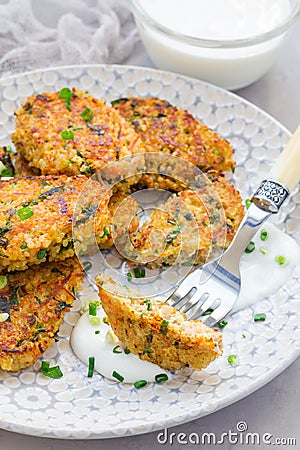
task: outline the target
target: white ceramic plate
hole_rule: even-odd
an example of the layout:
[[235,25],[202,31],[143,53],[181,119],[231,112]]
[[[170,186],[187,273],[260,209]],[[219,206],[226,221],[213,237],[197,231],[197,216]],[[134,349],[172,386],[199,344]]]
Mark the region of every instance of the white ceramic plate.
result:
[[[67,314],[59,334],[59,341],[45,353],[45,358],[53,364],[59,364],[64,374],[63,378],[55,380],[44,377],[40,372],[40,360],[31,368],[16,374],[0,372],[0,428],[30,435],[77,439],[88,438],[103,438],[144,433],[185,422],[209,414],[246,396],[267,383],[294,361],[299,354],[299,318],[300,314],[299,291],[300,267],[296,267],[287,285],[283,287],[273,296],[232,316],[224,332],[224,356],[219,358],[204,371],[185,370],[164,384],[151,384],[139,390],[130,385],[107,380],[97,374],[87,379],[87,368],[80,363],[70,349],[68,337],[80,314],[80,301],[76,301],[73,310]],[[233,94],[196,80],[174,74],[149,69],[123,66],[95,66],[57,68],[26,73],[1,80],[0,104],[0,145],[9,144],[9,135],[14,129],[13,112],[27,96],[39,92],[57,90],[67,86],[88,90],[94,96],[110,100],[126,96],[157,96],[189,110],[232,142],[236,150],[237,169],[234,176],[236,184],[245,199],[254,191],[262,177],[266,174],[288,138],[288,132],[275,120],[254,106]],[[299,242],[300,193],[296,191],[274,222]],[[263,323],[256,323],[252,320],[256,312],[265,312],[268,319]],[[233,367],[228,364],[227,357],[231,354],[238,355],[238,365]]]

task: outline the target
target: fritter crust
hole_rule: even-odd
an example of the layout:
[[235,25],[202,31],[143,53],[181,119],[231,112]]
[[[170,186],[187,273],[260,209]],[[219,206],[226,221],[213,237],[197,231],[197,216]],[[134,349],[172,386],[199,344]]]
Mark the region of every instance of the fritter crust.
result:
[[93,97],[87,93],[73,88],[69,104],[64,98],[60,98],[60,92],[48,92],[31,96],[22,105],[20,109],[15,112],[16,118],[16,130],[11,137],[16,147],[17,153],[24,157],[31,167],[39,170],[42,175],[50,174],[55,175],[63,174],[68,175],[84,174],[89,175],[95,172],[108,163],[128,155],[143,152],[140,138],[115,109],[107,106],[105,102]]
[[205,325],[201,320],[195,320],[187,321],[185,315],[160,300],[146,299],[136,290],[116,284],[113,280],[106,275],[102,274],[96,277],[101,303],[107,315],[110,324],[114,332],[121,342],[133,353],[137,355],[142,359],[152,362],[167,370],[178,370],[189,366],[195,369],[201,370],[206,367],[222,353],[222,335],[218,330],[214,330]]
[[8,319],[0,323],[0,368],[6,371],[17,371],[30,366],[44,353],[46,349],[54,343],[54,339],[65,314],[70,308],[75,298],[75,292],[79,289],[83,279],[82,269],[77,259],[73,257],[63,261],[44,264],[37,267],[33,267],[25,271],[6,274],[8,284],[0,292],[0,313],[5,313],[9,315]]

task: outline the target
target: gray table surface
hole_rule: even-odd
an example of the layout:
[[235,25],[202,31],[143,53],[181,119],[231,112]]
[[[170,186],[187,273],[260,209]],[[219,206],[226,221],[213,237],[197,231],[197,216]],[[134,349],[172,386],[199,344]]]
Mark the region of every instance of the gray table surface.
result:
[[[188,436],[192,433],[199,433],[209,432],[219,434],[231,430],[235,431],[237,422],[242,420],[247,423],[249,432],[255,432],[260,434],[269,433],[275,437],[284,438],[296,438],[298,444],[294,445],[277,446],[277,448],[300,448],[299,405],[299,383],[300,361],[299,359],[276,378],[259,390],[236,403],[210,415],[191,422],[173,427],[169,432],[184,433]],[[269,113],[293,132],[300,121],[300,23],[298,22],[292,31],[278,60],[269,72],[261,79],[252,85],[238,91],[237,94],[247,99]],[[180,448],[193,449],[199,445],[174,443],[159,444],[157,439],[158,431],[143,435],[105,440],[80,440],[74,441],[26,436],[0,430],[0,450],[94,450],[98,449],[109,450],[150,450],[162,448],[178,449]],[[147,57],[143,46],[138,44],[132,56],[124,63],[154,67]],[[226,442],[220,446],[225,449],[260,448],[271,448],[267,444],[255,445],[235,444]],[[204,445],[200,447],[207,450],[214,445]]]

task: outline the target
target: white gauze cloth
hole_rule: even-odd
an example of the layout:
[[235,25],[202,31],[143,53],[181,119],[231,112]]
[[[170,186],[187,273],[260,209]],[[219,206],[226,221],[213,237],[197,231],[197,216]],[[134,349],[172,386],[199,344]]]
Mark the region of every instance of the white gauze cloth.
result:
[[12,73],[53,66],[76,64],[97,63],[121,63],[130,55],[138,38],[134,20],[126,0],[0,0],[0,76],[8,75]]

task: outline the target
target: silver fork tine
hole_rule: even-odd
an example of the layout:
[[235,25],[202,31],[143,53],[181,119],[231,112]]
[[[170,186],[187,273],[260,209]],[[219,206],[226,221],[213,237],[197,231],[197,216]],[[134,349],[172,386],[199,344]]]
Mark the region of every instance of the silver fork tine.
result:
[[198,293],[198,291],[196,291],[196,293],[187,301],[186,302],[183,298],[182,306],[179,308],[178,309],[182,312],[186,313],[188,316],[188,314],[192,307],[195,307],[193,306],[197,305],[197,309],[201,307],[202,303],[205,303],[207,299],[208,295],[208,293],[204,292]]

